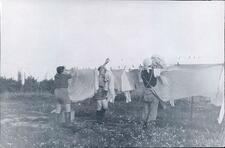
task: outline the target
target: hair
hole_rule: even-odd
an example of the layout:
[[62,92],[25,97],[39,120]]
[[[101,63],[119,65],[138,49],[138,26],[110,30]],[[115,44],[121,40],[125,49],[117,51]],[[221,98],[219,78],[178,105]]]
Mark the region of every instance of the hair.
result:
[[98,69],[98,71],[100,71],[105,68],[103,66],[99,66]]
[[59,74],[63,73],[63,72],[65,68],[64,66],[58,66],[56,69],[57,73]]

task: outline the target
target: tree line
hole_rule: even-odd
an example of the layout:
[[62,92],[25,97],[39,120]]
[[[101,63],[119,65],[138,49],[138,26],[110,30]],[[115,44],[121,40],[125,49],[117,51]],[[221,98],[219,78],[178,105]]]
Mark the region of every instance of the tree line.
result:
[[41,92],[53,93],[54,91],[54,80],[52,79],[47,79],[40,81],[39,81],[32,76],[28,76],[28,77],[24,79],[24,83],[22,83],[22,76],[20,72],[18,72],[18,76],[17,80],[10,78],[0,77],[0,93],[7,92],[38,92],[43,93]]

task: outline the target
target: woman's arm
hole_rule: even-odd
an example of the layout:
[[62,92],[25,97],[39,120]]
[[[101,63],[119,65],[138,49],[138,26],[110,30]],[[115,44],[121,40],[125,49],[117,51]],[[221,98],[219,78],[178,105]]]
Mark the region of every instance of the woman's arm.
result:
[[111,59],[107,58],[102,66],[105,67],[105,65],[106,65],[111,61],[109,60]]

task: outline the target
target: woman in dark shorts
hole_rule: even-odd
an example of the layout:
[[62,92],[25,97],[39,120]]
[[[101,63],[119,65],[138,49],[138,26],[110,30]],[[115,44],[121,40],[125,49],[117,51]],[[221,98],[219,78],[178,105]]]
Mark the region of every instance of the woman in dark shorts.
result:
[[71,71],[72,73],[72,70],[68,71],[66,71],[64,66],[60,66],[56,68],[57,73],[54,78],[55,82],[55,89],[54,93],[57,100],[56,111],[58,118],[62,110],[62,107],[66,108],[65,109],[65,117],[66,123],[70,123],[71,116],[70,118],[71,110],[71,102],[68,91],[68,80],[72,78]]

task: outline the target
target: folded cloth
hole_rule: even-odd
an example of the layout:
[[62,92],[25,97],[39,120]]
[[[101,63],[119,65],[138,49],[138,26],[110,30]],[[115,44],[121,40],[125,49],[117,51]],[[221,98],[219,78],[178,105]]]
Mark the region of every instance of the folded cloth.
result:
[[161,69],[157,68],[155,68],[154,71],[154,76],[156,77],[160,77],[161,71]]
[[131,95],[129,91],[125,91],[127,92],[124,92],[124,94],[126,98],[126,103],[132,102],[131,101]]

